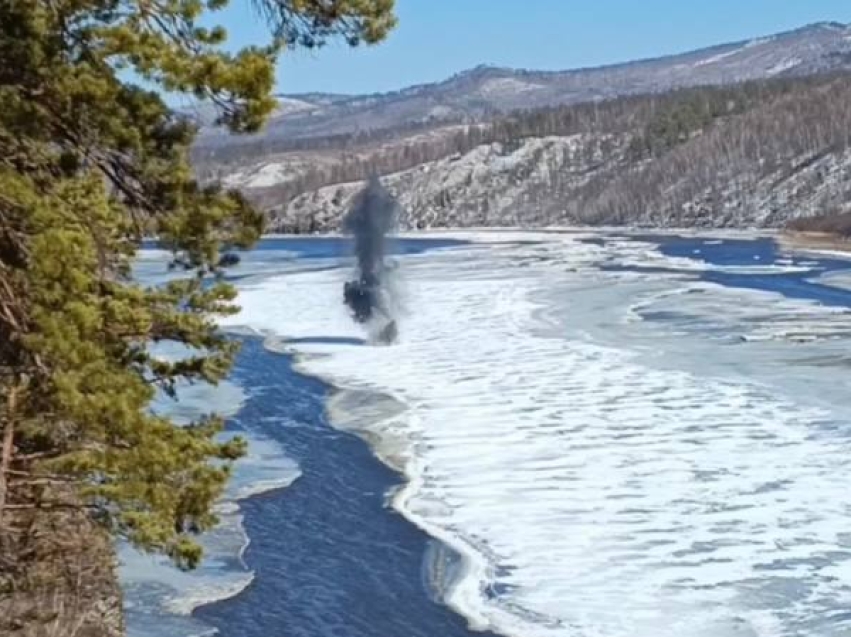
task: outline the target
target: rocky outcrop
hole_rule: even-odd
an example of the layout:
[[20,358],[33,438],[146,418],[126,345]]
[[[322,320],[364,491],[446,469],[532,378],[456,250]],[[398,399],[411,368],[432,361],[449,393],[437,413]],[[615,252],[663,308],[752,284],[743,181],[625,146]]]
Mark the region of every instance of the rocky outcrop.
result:
[[[845,209],[851,192],[851,150],[825,149],[801,152],[770,164],[716,151],[709,135],[657,159],[635,162],[628,160],[629,135],[579,135],[568,137],[529,138],[512,146],[497,143],[480,146],[470,152],[427,163],[384,177],[385,186],[398,198],[404,211],[399,221],[402,229],[449,227],[514,226],[529,227],[572,224],[726,228],[782,227],[792,220]],[[335,231],[362,182],[329,186],[301,195],[284,208],[270,212],[270,231],[301,233]]]
[[[571,218],[571,211],[560,206],[559,201],[569,202],[570,193],[582,188],[592,177],[615,171],[623,162],[628,137],[609,135],[595,136],[576,135],[567,137],[534,138],[513,144],[496,143],[482,145],[465,154],[458,154],[383,177],[384,186],[399,199],[403,212],[399,222],[403,229],[450,227],[543,225]],[[336,230],[344,213],[363,184],[357,182],[330,186],[299,196],[283,209],[271,212],[269,230],[282,232],[315,232]]]

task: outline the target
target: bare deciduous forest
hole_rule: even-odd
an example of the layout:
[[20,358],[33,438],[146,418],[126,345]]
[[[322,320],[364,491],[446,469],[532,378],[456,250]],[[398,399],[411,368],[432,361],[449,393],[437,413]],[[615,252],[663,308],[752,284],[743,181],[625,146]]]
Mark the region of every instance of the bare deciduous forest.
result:
[[[483,145],[500,144],[503,153],[510,154],[532,138],[581,136],[584,141],[576,153],[566,154],[550,172],[546,184],[530,185],[527,200],[536,206],[535,221],[604,224],[633,223],[714,226],[735,225],[742,206],[759,207],[759,225],[778,226],[793,218],[842,212],[847,199],[844,179],[851,126],[851,76],[841,73],[806,77],[755,81],[721,87],[699,87],[651,95],[625,97],[601,102],[514,112],[474,121],[459,121],[432,128],[421,122],[400,128],[320,138],[253,142],[213,149],[195,148],[194,159],[199,176],[208,181],[231,180],[267,210],[284,211],[296,197],[330,185],[360,181],[372,174],[391,175],[446,158],[462,156]],[[251,171],[277,162],[287,176],[270,185],[252,186]],[[582,166],[586,178],[576,180],[576,166]],[[798,201],[806,202],[805,211],[794,208]],[[457,201],[463,193],[448,193]]]

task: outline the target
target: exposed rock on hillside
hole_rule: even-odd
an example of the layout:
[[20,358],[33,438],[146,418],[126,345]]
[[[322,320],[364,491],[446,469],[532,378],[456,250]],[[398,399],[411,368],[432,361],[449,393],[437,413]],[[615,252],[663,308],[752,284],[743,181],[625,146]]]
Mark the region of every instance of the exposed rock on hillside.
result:
[[[843,69],[851,63],[851,28],[827,22],[776,36],[675,56],[603,68],[556,73],[520,72],[482,67],[435,85],[412,87],[392,96],[313,98],[320,104],[290,137],[274,124],[262,137],[226,141],[194,151],[199,178],[239,189],[270,213],[270,230],[307,232],[337,230],[342,212],[364,179],[378,173],[407,210],[400,223],[407,228],[493,225],[532,226],[576,223],[719,227],[782,226],[792,219],[847,211],[851,130],[851,74]],[[405,110],[425,95],[429,105],[488,104],[484,114],[452,120],[419,119]],[[310,137],[330,110],[342,108],[334,126],[354,125],[358,132],[328,137]],[[368,122],[359,120],[362,109],[382,116]],[[289,105],[287,112],[300,117],[310,109]],[[497,107],[525,109],[494,116]],[[394,120],[398,105],[411,119]],[[711,85],[669,90],[675,87],[701,83]],[[563,105],[577,98],[592,101]]]
[[[405,210],[399,221],[401,228],[528,225],[546,224],[570,214],[568,210],[554,210],[554,192],[569,193],[582,187],[593,176],[612,171],[622,164],[627,140],[624,136],[569,136],[527,139],[513,147],[500,143],[482,145],[463,155],[455,155],[386,176],[384,182]],[[363,185],[358,182],[330,186],[299,196],[284,209],[271,214],[271,229],[278,231],[307,232],[335,230],[353,198]]]

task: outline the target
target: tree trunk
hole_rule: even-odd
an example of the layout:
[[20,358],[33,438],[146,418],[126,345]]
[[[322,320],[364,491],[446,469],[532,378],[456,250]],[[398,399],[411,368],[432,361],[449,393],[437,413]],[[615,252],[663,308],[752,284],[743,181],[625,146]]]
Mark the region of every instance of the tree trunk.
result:
[[3,437],[2,448],[0,448],[0,527],[3,523],[4,511],[8,495],[9,487],[9,474],[11,467],[13,446],[14,442],[14,430],[15,414],[17,407],[17,387],[12,387],[9,391],[7,402],[7,411],[5,424],[3,428]]

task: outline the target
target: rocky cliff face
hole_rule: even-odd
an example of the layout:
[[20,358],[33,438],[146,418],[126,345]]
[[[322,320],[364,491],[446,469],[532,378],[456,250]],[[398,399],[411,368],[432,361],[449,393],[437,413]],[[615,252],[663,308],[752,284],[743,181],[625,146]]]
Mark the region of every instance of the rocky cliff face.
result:
[[[449,157],[385,176],[384,183],[405,209],[399,223],[402,229],[449,227],[512,226],[526,227],[579,224],[625,224],[652,227],[783,227],[791,220],[846,208],[851,194],[851,151],[822,149],[793,154],[771,165],[714,153],[710,134],[659,159],[635,162],[628,157],[631,135],[618,135],[583,135],[527,139],[512,146],[499,143],[482,145],[465,154]],[[271,212],[269,230],[280,232],[321,232],[338,230],[342,216],[363,184],[358,182],[328,186],[299,196],[282,209]]]
[[[622,162],[626,138],[614,136],[577,136],[534,138],[512,145],[497,143],[482,145],[465,154],[454,155],[386,176],[383,181],[387,187],[399,200],[404,212],[399,221],[402,228],[541,225],[553,222],[557,218],[566,218],[567,211],[553,211],[554,192],[568,193],[587,183],[591,176],[613,170]],[[284,232],[308,232],[336,230],[344,213],[363,184],[357,182],[330,186],[299,196],[282,210],[271,213],[270,230]]]

